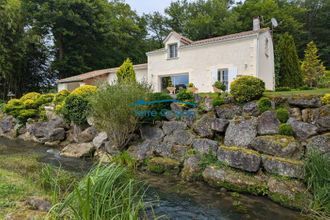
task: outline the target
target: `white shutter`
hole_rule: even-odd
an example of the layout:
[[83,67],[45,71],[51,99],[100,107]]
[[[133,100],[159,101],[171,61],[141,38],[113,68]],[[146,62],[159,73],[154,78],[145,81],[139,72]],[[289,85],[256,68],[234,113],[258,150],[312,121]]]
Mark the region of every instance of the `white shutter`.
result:
[[212,86],[218,79],[218,75],[217,77],[218,72],[217,74],[217,68],[213,67],[215,68],[211,68],[212,80]]
[[[232,67],[228,69],[228,76],[229,88],[231,83],[233,81],[234,81],[237,76],[238,72],[237,67]],[[230,91],[230,88],[229,89]]]

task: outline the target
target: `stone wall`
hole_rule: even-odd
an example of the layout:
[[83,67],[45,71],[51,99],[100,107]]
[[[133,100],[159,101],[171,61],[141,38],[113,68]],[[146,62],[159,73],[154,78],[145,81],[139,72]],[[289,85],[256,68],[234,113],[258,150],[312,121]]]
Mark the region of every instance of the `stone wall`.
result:
[[[273,200],[287,206],[302,209],[307,206],[311,195],[303,184],[304,172],[303,165],[306,152],[314,148],[326,154],[330,154],[330,105],[322,105],[319,97],[313,96],[301,96],[286,98],[272,98],[273,109],[262,113],[258,109],[256,101],[241,105],[229,103],[213,108],[211,99],[196,97],[199,104],[198,108],[189,110],[198,113],[193,117],[177,119],[173,118],[141,126],[127,148],[127,152],[134,161],[139,169],[154,173],[168,175],[177,175],[187,181],[203,181],[214,187],[226,188],[233,191],[246,192],[258,195],[266,195]],[[14,118],[6,115],[0,122],[0,135],[12,138],[18,138],[30,141],[34,141],[48,145],[62,147],[61,155],[69,157],[87,157],[96,156],[109,161],[113,157],[120,157],[121,153],[108,139],[106,133],[97,131],[92,125],[81,127],[65,123],[61,118],[56,116],[51,118],[46,122],[29,122],[24,126],[18,126]],[[279,135],[279,129],[280,123],[274,110],[279,106],[287,108],[290,113],[290,118],[286,123],[292,126],[295,137]],[[183,109],[174,102],[171,106],[173,110]]]

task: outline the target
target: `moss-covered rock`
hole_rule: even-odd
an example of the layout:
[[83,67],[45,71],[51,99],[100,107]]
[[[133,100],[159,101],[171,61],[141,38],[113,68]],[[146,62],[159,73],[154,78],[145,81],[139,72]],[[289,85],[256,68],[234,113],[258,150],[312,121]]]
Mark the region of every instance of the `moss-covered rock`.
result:
[[251,172],[255,172],[259,170],[261,161],[261,158],[259,153],[255,151],[248,149],[245,148],[232,146],[232,147],[221,146],[218,150],[217,155],[218,159],[232,167]]
[[199,179],[201,176],[201,172],[202,170],[199,163],[200,163],[200,157],[196,156],[192,156],[188,158],[184,161],[184,163],[183,168],[180,175],[181,175],[181,178],[187,181],[191,181]]
[[288,103],[293,106],[296,106],[302,108],[306,108],[313,107],[311,108],[319,107],[322,105],[321,100],[319,96],[309,95],[297,95],[288,98]]
[[170,158],[164,157],[153,157],[155,158],[151,158],[147,163],[147,169],[151,172],[159,174],[167,173],[174,174],[178,174],[180,171],[180,162],[176,160]]

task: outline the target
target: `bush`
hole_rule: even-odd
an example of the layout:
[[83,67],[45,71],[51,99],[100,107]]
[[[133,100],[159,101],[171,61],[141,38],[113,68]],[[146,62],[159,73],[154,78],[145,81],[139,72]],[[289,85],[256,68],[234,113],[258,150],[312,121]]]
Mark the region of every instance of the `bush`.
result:
[[279,127],[279,134],[289,136],[293,136],[294,134],[293,130],[291,126],[292,125],[286,124],[281,124]]
[[39,114],[38,110],[34,109],[24,109],[19,111],[17,116],[15,117],[20,121],[18,122],[25,123],[26,123],[28,119],[38,117]]
[[189,83],[188,86],[189,87],[194,87],[194,84],[193,83]]
[[226,85],[219,81],[216,81],[213,86],[217,88],[218,89],[223,90],[221,91],[226,91]]
[[35,105],[39,107],[40,106],[47,104],[52,103],[53,100],[55,95],[51,93],[47,94],[43,94],[39,96],[35,102]]
[[322,102],[325,106],[326,105],[330,104],[330,93],[325,94],[322,98]]
[[92,85],[84,85],[82,86],[81,86],[77,88],[73,91],[72,91],[71,95],[88,96],[96,92],[97,91],[97,87]]
[[291,88],[289,87],[276,87],[275,91],[291,91]]
[[125,147],[133,136],[137,127],[138,119],[135,110],[145,109],[145,106],[133,105],[139,100],[143,100],[150,91],[149,86],[133,82],[128,83],[120,83],[112,85],[106,85],[101,87],[97,93],[95,93],[91,99],[92,113],[94,119],[95,125],[98,129],[106,132],[111,142],[120,149]]
[[215,98],[212,102],[212,103],[214,107],[219,106],[225,103],[224,99],[220,97]]
[[313,200],[310,206],[311,212],[315,215],[313,219],[330,219],[330,186],[329,182],[330,178],[330,157],[326,154],[322,154],[317,151],[312,151],[307,153],[304,169],[305,167],[305,181],[307,185],[309,190],[313,192]]
[[19,111],[25,108],[25,107],[22,101],[18,99],[12,99],[4,106],[3,110],[4,112],[15,117],[17,117],[19,115]]
[[330,71],[325,71],[324,75],[319,78],[318,83],[318,87],[321,88],[330,88]]
[[60,111],[66,121],[73,122],[78,125],[82,125],[87,123],[87,118],[90,112],[90,106],[87,98],[82,96],[78,95],[71,94],[66,98],[63,106]]
[[286,123],[289,118],[289,111],[285,108],[280,108],[276,110],[276,114],[278,119],[279,119],[280,122],[285,123]]
[[41,94],[36,92],[32,92],[28,93],[21,97],[20,100],[24,102],[24,101],[29,99],[34,100],[34,101],[38,99]]
[[298,90],[313,90],[316,88],[311,87],[304,85],[306,86],[299,87]]
[[65,99],[70,93],[68,90],[63,90],[59,92],[54,95],[53,103],[55,104],[59,104],[63,102]]
[[192,101],[194,97],[192,92],[189,91],[185,89],[181,89],[179,92],[178,94],[177,92],[177,99],[181,101]]
[[[157,120],[161,120],[163,118],[160,114],[160,112],[164,109],[170,109],[170,102],[165,102],[163,103],[157,103],[150,105],[148,105],[147,110],[157,112],[157,115],[153,117],[144,117],[144,120],[149,121]],[[172,98],[169,94],[160,92],[156,93],[149,93],[147,96],[146,101],[155,101],[168,100],[172,100]]]
[[270,110],[272,108],[272,104],[270,99],[265,97],[264,97],[260,99],[257,104],[258,106],[258,108],[260,112],[264,112]]
[[116,74],[117,78],[119,83],[124,82],[136,82],[136,76],[133,64],[131,60],[130,59],[126,59],[122,65],[119,68]]
[[236,101],[241,102],[248,102],[253,100],[258,99],[262,96],[265,90],[265,83],[261,80],[258,78],[251,76],[241,76],[232,82],[230,87],[231,89],[230,93],[231,93]]

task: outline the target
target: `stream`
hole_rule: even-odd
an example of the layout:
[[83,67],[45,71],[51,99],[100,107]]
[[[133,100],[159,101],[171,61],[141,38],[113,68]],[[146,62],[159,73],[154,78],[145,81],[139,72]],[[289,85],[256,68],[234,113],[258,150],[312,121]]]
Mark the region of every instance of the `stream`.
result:
[[[286,219],[294,220],[303,218],[299,212],[285,208],[273,202],[266,198],[240,194],[240,195],[209,187],[202,183],[184,183],[175,177],[167,176],[156,176],[143,173],[137,173],[135,178],[145,181],[149,186],[147,193],[147,201],[153,201],[155,205],[152,210],[147,211],[163,218],[161,219],[178,219],[182,220],[189,219],[222,219],[227,220],[252,219],[265,219],[269,220]],[[92,165],[92,162],[87,160],[67,158],[60,157],[58,150],[32,143],[28,143],[17,140],[9,140],[0,138],[0,155],[8,155],[21,154],[28,156],[32,154],[37,154],[40,162],[62,167],[64,169],[73,172],[83,173],[87,172]]]

